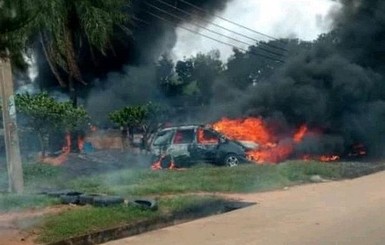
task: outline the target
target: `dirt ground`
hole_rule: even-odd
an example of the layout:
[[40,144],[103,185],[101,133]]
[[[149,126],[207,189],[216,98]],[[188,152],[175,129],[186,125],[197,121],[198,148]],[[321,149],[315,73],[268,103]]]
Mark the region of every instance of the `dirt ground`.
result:
[[242,195],[238,194],[226,195],[229,197],[247,201],[258,202],[254,206],[221,215],[209,217],[191,222],[162,229],[132,237],[107,243],[105,245],[135,245],[192,244],[216,244],[220,245],[247,244],[313,244],[358,244],[384,244],[385,240],[385,171],[372,175],[352,180],[307,185],[284,189],[280,191]]
[[[127,168],[149,168],[149,161],[147,156],[136,154],[130,154],[123,152],[120,150],[109,150],[105,151],[99,151],[88,154],[70,154],[65,162],[60,166],[67,175],[72,177],[75,176],[90,175]],[[61,212],[75,207],[66,205],[62,206],[58,206],[41,209],[28,210],[20,212],[0,213],[0,245],[31,245],[35,244],[33,240],[36,236],[35,232],[32,228],[40,219],[42,215]],[[0,161],[0,171],[2,171],[6,168],[5,161]],[[0,192],[2,189],[6,190],[6,186],[0,187]]]
[[40,219],[43,215],[59,213],[76,207],[65,205],[57,205],[59,206],[50,207],[42,209],[37,209],[27,210],[20,212],[0,213],[0,245],[35,245],[34,239],[36,238],[36,232],[33,227]]

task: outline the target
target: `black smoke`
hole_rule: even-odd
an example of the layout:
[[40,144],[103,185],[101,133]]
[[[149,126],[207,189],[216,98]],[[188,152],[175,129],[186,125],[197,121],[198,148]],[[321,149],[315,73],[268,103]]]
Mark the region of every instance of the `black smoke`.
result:
[[[78,88],[86,92],[92,89],[94,79],[106,77],[109,72],[119,72],[127,65],[134,66],[147,65],[152,63],[158,59],[160,55],[166,53],[172,49],[176,42],[176,26],[185,21],[189,21],[191,17],[186,15],[172,7],[167,5],[171,5],[188,12],[193,13],[201,18],[210,18],[209,15],[202,12],[180,1],[172,0],[148,0],[144,1],[140,0],[131,0],[128,8],[124,10],[131,19],[127,26],[131,33],[129,34],[118,28],[113,38],[111,47],[105,56],[95,51],[91,53],[90,48],[87,44],[86,40],[83,40],[82,47],[77,49],[78,51],[77,55],[80,68],[85,80],[90,86],[81,86]],[[55,80],[46,62],[39,44],[37,44],[33,47],[36,51],[39,69],[39,75],[37,82],[41,88],[58,88],[58,84]],[[189,2],[211,13],[223,10],[226,6],[228,0],[189,0]],[[145,4],[147,2],[172,14],[180,16],[182,19],[173,18]],[[172,20],[172,24],[165,22],[150,14],[149,12]]]
[[[307,49],[288,58],[283,66],[265,81],[249,87],[242,91],[242,100],[234,106],[233,112],[239,116],[250,115],[264,116],[266,118],[279,118],[283,124],[296,128],[305,123],[311,128],[316,128],[323,132],[323,136],[315,139],[306,139],[302,145],[298,146],[299,150],[311,153],[327,153],[348,154],[353,145],[361,143],[367,147],[370,155],[375,156],[383,156],[385,152],[385,85],[385,2],[380,0],[344,0],[342,10],[335,16],[334,27],[330,33],[323,35]],[[240,91],[230,87],[226,88],[230,91]]]
[[[107,115],[111,111],[130,104],[139,104],[151,100],[158,100],[162,99],[156,84],[155,77],[156,62],[164,54],[168,54],[177,42],[176,27],[183,22],[191,21],[191,17],[168,5],[174,6],[187,12],[192,13],[199,19],[209,19],[211,14],[224,10],[228,1],[220,0],[191,0],[187,1],[208,12],[203,12],[181,1],[169,0],[132,0],[130,8],[126,9],[128,15],[132,17],[128,28],[133,32],[129,35],[119,30],[115,33],[112,48],[104,55],[91,52],[88,46],[79,49],[79,65],[84,78],[88,85],[77,84],[79,96],[87,100],[86,106],[91,115],[96,121],[104,123],[108,122]],[[41,89],[58,90],[67,94],[67,88],[60,88],[50,70],[38,45],[36,45],[39,70],[39,75],[37,83]],[[147,5],[147,2],[170,13],[181,17],[181,19],[171,17]],[[170,20],[171,22],[165,22],[150,14],[151,13]]]

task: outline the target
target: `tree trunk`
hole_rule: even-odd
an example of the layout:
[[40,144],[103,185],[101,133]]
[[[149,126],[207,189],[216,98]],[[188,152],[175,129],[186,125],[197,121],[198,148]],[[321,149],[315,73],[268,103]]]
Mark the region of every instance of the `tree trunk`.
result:
[[46,141],[44,135],[42,133],[38,133],[39,143],[40,141],[41,156],[43,160],[46,156],[46,151],[47,149],[46,144],[47,146]]
[[13,87],[12,71],[10,61],[9,59],[5,60],[0,60],[0,85],[2,104],[3,126],[4,132],[4,136],[6,151],[8,173],[9,187],[9,191],[19,193],[23,192],[24,187],[23,172],[20,152],[18,132],[16,120],[16,110]]
[[[70,101],[71,101],[73,106],[76,107],[78,106],[78,98],[76,88],[76,84],[74,81],[74,80],[70,74],[69,79],[69,89]],[[79,133],[77,130],[74,130],[70,132],[71,142],[71,147],[70,151],[75,153],[79,153],[80,149],[79,151],[78,143]]]
[[121,127],[121,133],[122,147],[122,151],[124,151],[128,149],[128,131],[126,127]]
[[78,103],[77,99],[78,99],[76,87],[76,83],[75,83],[73,78],[70,74],[69,79],[69,93],[70,99],[74,107],[77,107]]

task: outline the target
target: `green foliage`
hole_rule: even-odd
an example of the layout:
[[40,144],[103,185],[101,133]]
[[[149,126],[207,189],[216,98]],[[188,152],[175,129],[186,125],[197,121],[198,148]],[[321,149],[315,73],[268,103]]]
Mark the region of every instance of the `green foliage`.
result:
[[59,102],[57,101],[46,93],[41,93],[33,95],[27,93],[25,94],[18,94],[16,97],[16,102],[18,111],[26,116],[29,121],[29,125],[36,131],[41,132],[48,133],[52,131],[69,131],[77,128],[88,119],[87,113],[83,107],[74,107],[71,102]]
[[43,50],[52,71],[63,87],[67,85],[59,75],[63,72],[69,75],[70,80],[75,79],[82,82],[80,71],[77,61],[78,53],[80,49],[87,45],[91,52],[95,51],[105,54],[106,50],[112,48],[111,40],[118,28],[126,33],[130,33],[126,26],[129,20],[129,15],[125,12],[130,5],[130,0],[52,0],[48,1],[44,0],[2,0],[0,8],[0,58],[11,58],[14,64],[25,67],[23,56],[26,52],[29,40],[36,40],[36,37],[40,37],[40,41],[43,46]]
[[140,105],[128,106],[121,109],[113,112],[109,114],[109,119],[113,122],[122,127],[136,128],[134,127],[140,128],[146,132],[151,131],[160,123],[164,121],[168,114],[168,109],[163,106],[149,102],[144,105]]
[[41,93],[33,95],[27,93],[25,94],[18,94],[16,97],[16,102],[18,110],[28,121],[27,125],[34,131],[37,132],[40,141],[43,154],[44,154],[49,142],[48,139],[51,133],[56,132],[65,132],[74,130],[82,126],[87,121],[88,117],[87,113],[83,107],[75,107],[69,102],[59,102],[57,101],[46,93]]
[[[105,54],[106,49],[111,48],[111,39],[116,28],[125,29],[124,25],[128,22],[128,15],[123,10],[129,6],[130,2],[125,0],[53,0],[49,1],[43,0],[36,0],[35,3],[39,7],[40,11],[36,19],[36,29],[40,36],[40,40],[45,51],[46,58],[50,61],[52,71],[63,87],[65,85],[56,69],[59,68],[68,74],[70,78],[83,82],[80,70],[77,61],[77,57],[78,51],[84,44],[89,46],[91,52],[96,51]],[[70,82],[69,86],[72,86]]]
[[224,65],[220,59],[220,55],[218,51],[213,51],[206,54],[199,53],[195,56],[182,61],[178,61],[175,67],[175,71],[178,76],[179,83],[173,83],[170,79],[168,86],[171,87],[175,87],[173,92],[181,93],[186,96],[192,105],[207,105],[212,97],[213,84],[216,79],[218,79],[224,70]]
[[37,12],[34,6],[30,2],[29,0],[1,0],[0,5],[0,59],[10,58],[14,67],[19,68],[26,69],[26,64],[23,57],[23,53],[26,53],[26,46],[28,38],[28,34],[32,24]]
[[137,105],[139,106],[128,106],[122,109],[110,113],[109,117],[111,121],[117,124],[122,127],[137,127],[141,125],[146,118],[147,116],[147,112],[145,106]]

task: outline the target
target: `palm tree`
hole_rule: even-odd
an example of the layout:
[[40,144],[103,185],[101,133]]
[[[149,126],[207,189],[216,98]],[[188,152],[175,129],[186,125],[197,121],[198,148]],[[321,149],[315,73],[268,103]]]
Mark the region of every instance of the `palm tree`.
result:
[[72,101],[76,106],[76,98],[75,83],[79,83],[86,84],[82,77],[78,62],[79,50],[85,47],[89,47],[91,55],[97,52],[106,55],[106,51],[113,48],[111,40],[116,30],[119,29],[124,31],[129,34],[130,32],[126,25],[131,21],[126,10],[130,7],[130,0],[0,0],[0,58],[6,56],[10,57],[14,65],[22,68],[26,66],[23,57],[26,50],[26,41],[38,38],[42,46],[45,57],[52,72],[59,83],[63,87],[68,87]]
[[[72,100],[76,104],[75,82],[85,83],[82,77],[77,60],[78,49],[85,43],[92,52],[97,51],[105,54],[106,49],[111,48],[111,39],[116,27],[126,30],[124,24],[130,20],[123,10],[130,4],[129,0],[0,0],[0,72],[7,75],[0,76],[1,84],[7,84],[7,94],[2,90],[6,97],[13,98],[13,93],[11,64],[15,67],[25,68],[26,64],[23,57],[27,50],[27,42],[38,37],[41,43],[46,57],[51,69],[61,86],[69,87]],[[6,154],[11,156],[11,160],[7,159],[10,173],[10,190],[18,192],[23,191],[23,178],[15,117],[13,120],[13,129],[6,134],[12,138],[11,150]],[[3,116],[9,111],[8,101],[3,109]],[[3,117],[5,124],[8,118]],[[64,73],[68,79],[62,78]],[[8,131],[7,126],[3,130]],[[8,100],[3,98],[3,102]]]
[[129,0],[35,0],[37,6],[39,10],[36,20],[35,25],[43,51],[52,72],[61,86],[69,88],[71,99],[76,106],[76,83],[86,84],[82,77],[77,60],[78,58],[79,50],[85,46],[88,46],[92,54],[96,51],[104,55],[107,49],[112,49],[111,39],[116,29],[119,28],[128,32],[126,25],[129,21],[129,17],[124,10],[129,7]]
[[29,30],[33,17],[37,14],[33,14],[33,10],[29,4],[27,4],[29,0],[0,0],[0,59],[11,59],[13,67],[22,68],[26,68],[26,64],[23,58],[23,54],[25,50],[26,42],[28,39],[28,34]]
[[[52,72],[61,86],[69,89],[70,98],[74,106],[77,106],[77,97],[76,84],[80,83],[85,85],[79,66],[78,61],[80,50],[87,46],[90,50],[90,53],[98,52],[102,54],[106,54],[106,49],[113,49],[111,40],[117,28],[129,32],[125,25],[129,22],[129,17],[125,10],[129,8],[130,0],[34,0],[38,11],[34,26],[42,47],[45,57]],[[71,132],[72,147],[71,151],[77,151],[76,139],[78,138],[78,132]]]

